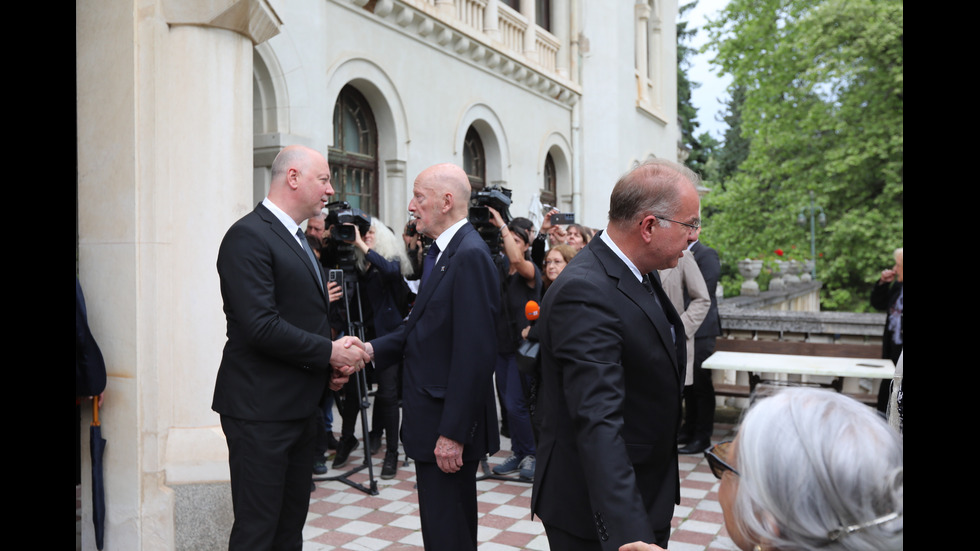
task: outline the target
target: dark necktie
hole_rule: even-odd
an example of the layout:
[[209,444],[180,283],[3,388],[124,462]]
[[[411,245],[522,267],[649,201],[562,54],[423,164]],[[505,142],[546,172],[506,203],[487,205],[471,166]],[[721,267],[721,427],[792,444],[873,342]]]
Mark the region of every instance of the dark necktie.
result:
[[[642,280],[642,285],[647,292],[653,297],[657,304],[662,310],[662,306],[653,286],[650,278],[648,274],[644,274]],[[676,338],[675,327],[671,324],[670,328],[672,340],[676,343]]]
[[440,250],[437,244],[433,241],[428,251],[423,263],[423,270],[419,288],[421,289],[430,273],[436,264],[436,260],[439,254]]
[[306,236],[303,234],[302,229],[297,229],[296,235],[299,237],[302,247],[307,254],[308,258],[309,258],[314,269],[318,283],[320,287],[321,291],[323,291],[323,284],[319,267],[316,258],[309,245]]
[[648,293],[656,299],[656,294],[654,288],[650,279],[649,274],[644,274],[642,280],[642,284]]

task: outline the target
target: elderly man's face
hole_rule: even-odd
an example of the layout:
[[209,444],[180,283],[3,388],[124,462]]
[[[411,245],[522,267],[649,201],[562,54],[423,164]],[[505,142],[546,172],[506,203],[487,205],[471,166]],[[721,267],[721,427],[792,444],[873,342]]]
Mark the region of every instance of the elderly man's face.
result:
[[895,264],[893,268],[897,282],[903,282],[903,253],[895,254]]
[[413,197],[409,205],[409,210],[416,218],[416,230],[420,233],[434,239],[438,237],[443,229],[445,214],[441,211],[445,201],[437,188],[420,176],[416,181],[413,188]]
[[307,222],[306,235],[316,238],[322,247],[325,230],[325,224],[324,220],[318,217],[311,217]]

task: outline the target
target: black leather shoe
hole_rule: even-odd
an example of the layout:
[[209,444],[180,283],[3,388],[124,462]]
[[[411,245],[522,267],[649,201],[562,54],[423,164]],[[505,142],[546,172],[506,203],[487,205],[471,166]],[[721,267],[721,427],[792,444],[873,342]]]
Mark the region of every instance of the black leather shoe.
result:
[[687,455],[703,453],[710,445],[710,441],[694,438],[686,445],[678,449],[678,453]]
[[374,456],[373,455],[377,454],[381,447],[381,435],[379,434],[369,433],[370,445],[370,455]]
[[327,446],[328,450],[336,450],[338,447],[338,442],[336,438],[332,432],[328,432],[327,435]]
[[387,480],[395,478],[397,471],[398,453],[397,449],[388,449],[386,452],[380,476],[381,479]]
[[693,434],[692,434],[686,430],[686,427],[682,427],[678,433],[678,445],[683,446],[689,444],[694,438]]
[[359,443],[355,436],[347,437],[342,437],[339,442],[336,454],[332,466],[335,469],[343,468],[348,462],[350,454],[353,450],[357,448]]

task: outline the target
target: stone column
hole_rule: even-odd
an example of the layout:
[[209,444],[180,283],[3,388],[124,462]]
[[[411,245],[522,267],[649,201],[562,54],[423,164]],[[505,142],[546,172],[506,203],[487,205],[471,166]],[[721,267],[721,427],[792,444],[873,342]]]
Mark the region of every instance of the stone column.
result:
[[536,50],[536,4],[535,0],[521,0],[520,5],[520,12],[526,18],[528,26],[524,36],[524,54],[527,58],[536,60],[535,52]]
[[552,32],[558,39],[560,44],[556,62],[556,70],[561,77],[569,78],[570,54],[571,19],[569,2],[565,1],[552,2]]
[[484,16],[484,33],[493,40],[500,40],[499,23],[499,17],[498,0],[488,0]]
[[[218,243],[229,225],[252,207],[252,47],[277,33],[280,22],[266,0],[163,0],[135,5],[131,1],[76,2],[76,32],[79,276],[86,293],[90,322],[105,355],[109,377],[101,420],[108,446],[105,455],[106,503],[106,549],[181,549],[181,525],[176,522],[181,483],[227,480],[227,453],[216,415],[210,410],[211,394],[224,339],[224,322],[215,264]],[[87,454],[83,452],[83,548],[94,548]],[[209,518],[221,517],[210,504],[198,499],[196,506],[209,509]],[[83,450],[87,450],[87,431],[83,431]],[[221,526],[219,538],[227,538],[226,528]]]

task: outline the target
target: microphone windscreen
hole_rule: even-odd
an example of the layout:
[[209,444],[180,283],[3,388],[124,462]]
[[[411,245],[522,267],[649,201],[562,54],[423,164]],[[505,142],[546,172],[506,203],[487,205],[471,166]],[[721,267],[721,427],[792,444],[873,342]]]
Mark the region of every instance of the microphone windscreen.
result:
[[531,321],[537,320],[540,314],[540,310],[539,305],[536,301],[527,301],[525,308],[525,314],[527,319]]

